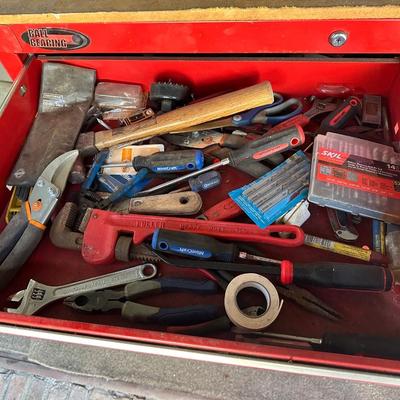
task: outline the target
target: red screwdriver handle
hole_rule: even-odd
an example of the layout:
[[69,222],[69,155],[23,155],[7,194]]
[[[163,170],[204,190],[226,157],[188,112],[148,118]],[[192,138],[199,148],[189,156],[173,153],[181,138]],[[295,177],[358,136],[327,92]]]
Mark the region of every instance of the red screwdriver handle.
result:
[[[113,261],[116,242],[120,233],[131,233],[133,244],[139,244],[154,233],[157,228],[202,234],[228,240],[270,244],[285,247],[296,247],[304,244],[304,233],[299,227],[292,225],[272,225],[262,230],[253,224],[218,221],[206,221],[197,219],[142,215],[137,214],[123,215],[118,213],[96,209],[92,211],[84,234],[82,248],[82,255],[85,261],[94,264],[105,264]],[[291,238],[283,238],[272,235],[280,232],[287,232],[291,234]]]
[[294,126],[299,125],[303,127],[307,125],[310,121],[310,119],[307,115],[303,114],[299,114],[286,120],[276,125],[270,129],[269,129],[267,133],[269,134],[273,134],[284,130]]

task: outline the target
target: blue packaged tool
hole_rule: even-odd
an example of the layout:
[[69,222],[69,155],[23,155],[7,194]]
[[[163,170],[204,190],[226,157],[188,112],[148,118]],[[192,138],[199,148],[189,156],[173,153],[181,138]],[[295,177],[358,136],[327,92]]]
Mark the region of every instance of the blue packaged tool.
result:
[[108,157],[109,153],[109,150],[103,150],[98,153],[95,157],[93,163],[88,172],[86,180],[83,183],[81,188],[82,192],[90,189],[97,178],[99,172],[102,166],[105,162]]
[[299,202],[307,197],[308,194],[310,171],[311,164],[307,157],[302,151],[298,151],[274,169],[251,183],[229,193],[229,195],[252,220],[255,224],[261,228],[267,227],[291,209]]
[[[127,184],[130,179],[135,178],[136,175],[109,175],[103,174],[98,177],[98,191],[102,191],[112,193],[118,190],[122,186]],[[142,179],[135,181],[135,185],[129,190],[125,193],[124,197],[129,198],[133,197],[133,195],[141,191],[151,182],[152,178],[148,173]]]

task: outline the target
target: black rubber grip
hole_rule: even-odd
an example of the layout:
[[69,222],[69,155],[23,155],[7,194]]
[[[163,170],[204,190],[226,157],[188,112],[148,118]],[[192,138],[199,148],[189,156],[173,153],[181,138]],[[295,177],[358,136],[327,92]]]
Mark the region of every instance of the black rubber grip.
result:
[[299,126],[295,126],[271,135],[266,135],[249,143],[237,150],[231,151],[228,156],[232,166],[236,167],[237,165],[245,160],[251,159],[257,161],[261,161],[270,157],[275,154],[284,152],[304,143],[304,134],[303,129]]
[[126,302],[123,306],[121,315],[128,320],[139,322],[150,322],[165,325],[191,325],[211,320],[216,318],[221,314],[219,308],[219,307],[210,304],[206,305],[197,304],[183,307],[161,308],[144,305],[132,302]]
[[28,224],[28,220],[26,216],[25,206],[23,205],[20,212],[12,218],[8,225],[6,226],[0,234],[0,263],[3,262],[10,252],[14,247],[22,235],[26,228]]
[[25,230],[19,240],[0,266],[0,290],[4,289],[14,277],[33,252],[39,243],[45,231],[31,224],[28,224]]
[[323,351],[353,355],[361,355],[373,357],[377,357],[400,360],[400,339],[397,337],[379,337],[356,334],[344,334],[328,333],[323,336],[321,344],[312,344],[312,347]]
[[359,290],[382,291],[387,291],[391,289],[393,281],[392,273],[389,270],[377,265],[328,262],[317,262],[313,263],[294,263],[293,279],[294,283],[305,284],[321,287]]

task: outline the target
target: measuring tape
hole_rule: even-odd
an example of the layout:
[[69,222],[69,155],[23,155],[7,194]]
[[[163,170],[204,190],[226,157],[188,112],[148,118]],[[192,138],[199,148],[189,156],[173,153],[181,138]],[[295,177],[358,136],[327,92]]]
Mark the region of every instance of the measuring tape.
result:
[[[254,330],[261,330],[267,327],[276,319],[280,312],[283,302],[279,297],[278,293],[274,285],[266,278],[258,274],[252,273],[238,275],[238,276],[231,280],[225,292],[224,302],[225,310],[231,322],[238,327]],[[267,304],[266,311],[262,314],[258,316],[251,316],[243,312],[239,307],[237,301],[238,292],[246,288],[254,288],[260,291],[265,297]]]

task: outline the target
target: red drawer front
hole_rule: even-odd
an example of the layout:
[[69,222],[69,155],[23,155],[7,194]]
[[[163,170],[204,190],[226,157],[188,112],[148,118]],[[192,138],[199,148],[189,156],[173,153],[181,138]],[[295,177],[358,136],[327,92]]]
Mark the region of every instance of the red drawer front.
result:
[[[165,54],[169,53],[202,54],[206,53],[215,54],[223,53],[232,54],[300,53],[353,54],[398,54],[400,39],[400,24],[398,20],[380,19],[370,20],[320,20],[209,22],[141,22],[73,23],[19,24],[0,27],[0,49],[5,52],[26,53],[49,53],[69,51],[83,53],[130,53]],[[329,38],[332,32],[343,31],[349,36],[346,42],[341,48],[330,45]]]

